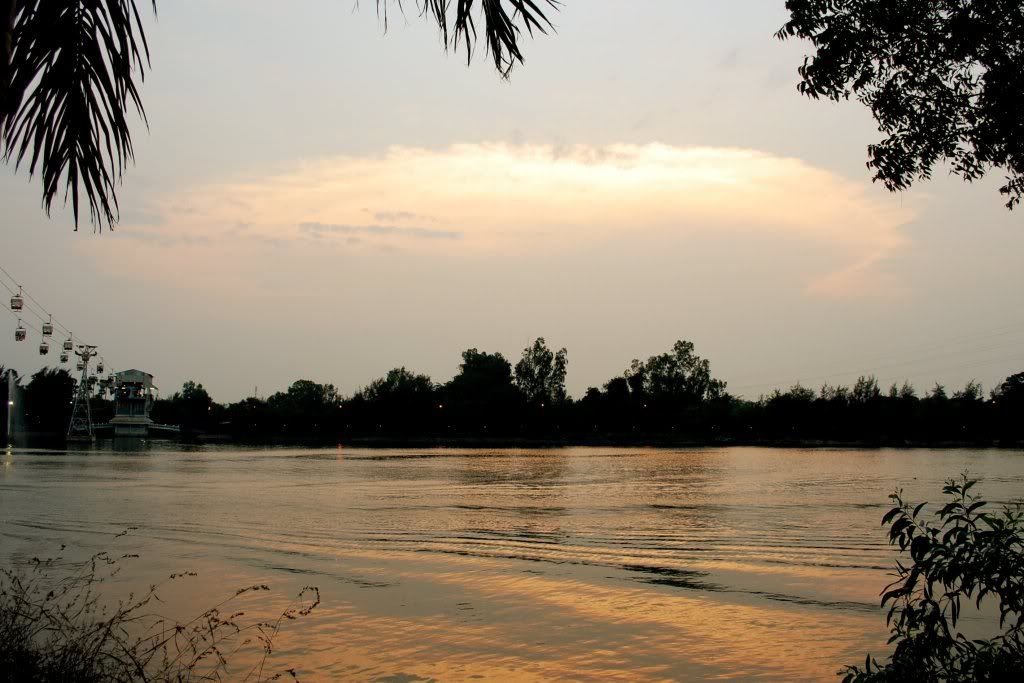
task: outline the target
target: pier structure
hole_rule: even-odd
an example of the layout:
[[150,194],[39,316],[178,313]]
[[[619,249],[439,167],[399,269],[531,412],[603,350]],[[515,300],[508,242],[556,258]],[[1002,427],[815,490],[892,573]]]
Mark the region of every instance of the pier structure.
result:
[[151,428],[155,425],[149,415],[158,392],[153,382],[153,375],[140,370],[131,369],[114,373],[113,382],[113,390],[115,401],[115,415],[110,421],[114,437],[148,436]]

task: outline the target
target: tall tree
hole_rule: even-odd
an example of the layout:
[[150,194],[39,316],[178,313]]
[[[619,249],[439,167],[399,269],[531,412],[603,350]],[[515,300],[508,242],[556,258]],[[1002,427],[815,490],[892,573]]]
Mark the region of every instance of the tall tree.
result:
[[373,381],[366,387],[356,392],[354,397],[367,401],[385,401],[396,400],[400,402],[423,397],[427,400],[431,400],[435,387],[429,376],[415,373],[403,367],[390,370],[385,377]]
[[557,352],[552,352],[546,345],[545,338],[538,338],[531,346],[524,349],[521,360],[515,365],[515,383],[529,404],[547,403],[558,404],[565,402],[567,395],[565,384],[567,369],[567,351],[564,347]]
[[993,390],[991,396],[1001,438],[1019,443],[1024,440],[1024,371],[1008,377]]
[[463,352],[458,374],[444,386],[442,393],[445,409],[462,428],[474,431],[480,430],[493,433],[495,429],[504,429],[512,422],[522,401],[522,396],[513,382],[512,367],[501,353],[482,352],[474,348]]
[[385,377],[377,379],[356,393],[346,404],[347,419],[352,419],[364,429],[387,431],[425,433],[431,426],[431,419],[440,408],[437,397],[437,388],[430,377],[410,371],[404,367],[391,369]]
[[725,390],[726,383],[712,377],[710,370],[710,362],[696,355],[693,342],[680,340],[675,343],[671,351],[650,357],[644,364],[635,359],[626,375],[630,378],[631,385],[641,387],[644,394],[653,400],[665,403],[677,403],[695,404],[722,396]]
[[44,367],[35,373],[24,389],[25,411],[26,420],[35,430],[62,435],[67,430],[71,415],[71,404],[76,384],[75,380],[65,368],[48,368]]
[[339,422],[339,412],[342,406],[342,399],[336,387],[332,384],[322,384],[303,379],[292,383],[286,392],[277,392],[268,398],[267,404],[270,409],[277,411],[284,421],[281,426],[293,432],[309,434],[333,430]]
[[1017,407],[1024,413],[1024,371],[1007,377],[992,393],[992,400],[998,404]]
[[189,380],[184,383],[181,390],[173,394],[169,399],[156,402],[153,408],[152,417],[156,422],[178,425],[186,432],[204,431],[210,428],[211,417],[215,404],[213,400],[201,383]]

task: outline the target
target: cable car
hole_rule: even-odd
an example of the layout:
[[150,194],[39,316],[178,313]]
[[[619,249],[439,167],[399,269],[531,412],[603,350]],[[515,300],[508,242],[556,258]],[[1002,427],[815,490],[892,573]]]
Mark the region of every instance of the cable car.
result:
[[63,342],[63,349],[65,352],[69,352],[73,350],[73,343],[71,339],[70,338]]
[[67,363],[69,359],[69,356],[67,352],[62,351],[59,358],[61,363]]
[[41,332],[44,337],[49,337],[53,335],[54,327],[52,323],[52,314],[49,318],[49,322],[43,323],[41,327]]
[[103,373],[104,369],[104,364],[102,360],[100,360],[97,365],[96,368],[96,372],[99,373]]
[[22,289],[23,288],[19,287],[19,291],[17,295],[12,296],[10,302],[10,309],[13,311],[19,311],[23,310],[24,300],[22,294]]
[[27,336],[27,332],[26,328],[22,325],[19,319],[19,324],[15,331],[15,341],[21,342],[25,340]]
[[85,367],[85,365],[83,361],[78,361],[76,365],[76,369],[81,372]]
[[39,355],[43,356],[48,354],[49,350],[49,345],[44,339],[39,346]]

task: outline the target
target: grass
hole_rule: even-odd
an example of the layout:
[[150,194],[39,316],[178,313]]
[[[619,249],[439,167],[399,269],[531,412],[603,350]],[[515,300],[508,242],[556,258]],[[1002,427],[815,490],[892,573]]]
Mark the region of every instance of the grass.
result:
[[[244,586],[226,599],[184,622],[163,617],[155,610],[161,603],[159,592],[173,582],[196,575],[195,571],[172,574],[140,595],[132,594],[113,605],[103,598],[100,588],[120,571],[135,555],[112,556],[103,552],[76,564],[59,558],[33,561],[19,569],[0,569],[0,682],[69,681],[88,683],[95,681],[135,681],[174,682],[236,680],[252,682],[299,679],[296,668],[271,666],[275,638],[285,624],[309,615],[321,601],[317,587],[305,586],[286,609],[271,619],[250,618],[242,608],[243,596],[270,591],[267,584]],[[232,668],[232,660],[245,662]]]

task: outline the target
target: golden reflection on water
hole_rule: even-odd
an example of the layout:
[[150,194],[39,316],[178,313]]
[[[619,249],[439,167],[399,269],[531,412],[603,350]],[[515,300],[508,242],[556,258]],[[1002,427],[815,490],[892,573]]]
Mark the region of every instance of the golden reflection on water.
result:
[[[885,622],[876,604],[894,557],[878,524],[891,489],[902,483],[913,500],[935,499],[943,478],[969,467],[987,480],[991,498],[1009,497],[1024,485],[1024,459],[1013,453],[856,451],[591,449],[484,451],[463,450],[401,451],[206,448],[189,450],[68,453],[14,452],[0,482],[0,561],[23,562],[66,542],[86,553],[100,549],[141,555],[111,586],[123,591],[141,588],[175,571],[196,570],[200,576],[168,586],[164,607],[176,619],[193,616],[244,585],[267,582],[275,591],[245,603],[252,615],[275,616],[304,585],[319,585],[324,602],[312,615],[287,626],[275,642],[274,667],[296,666],[303,680],[831,680],[842,664],[862,661],[867,652],[885,656]],[[125,538],[112,538],[127,526],[140,527]]]
[[[837,616],[818,610],[790,610],[736,603],[647,588],[627,588],[605,581],[600,574],[569,580],[525,573],[501,561],[454,558],[435,568],[426,563],[401,581],[429,574],[434,594],[447,596],[448,613],[423,615],[414,619],[350,612],[342,619],[326,621],[345,625],[344,633],[319,632],[327,642],[338,637],[348,655],[369,663],[387,652],[387,668],[370,666],[357,672],[370,678],[395,670],[425,678],[438,677],[439,666],[459,680],[472,675],[494,680],[590,680],[613,679],[646,680],[683,680],[709,677],[742,679],[763,676],[801,680],[828,679],[837,669],[837,652],[857,657],[849,646],[880,627],[875,615]],[[329,648],[321,665],[325,672],[333,670]]]
[[[298,665],[306,680],[429,680],[656,680],[747,679],[828,680],[841,662],[856,661],[867,633],[882,637],[878,616],[838,614],[816,609],[776,607],[686,593],[664,587],[624,587],[599,568],[575,569],[572,578],[544,575],[508,560],[453,556],[439,560],[429,557],[409,558],[397,552],[349,552],[337,557],[339,575],[363,577],[361,596],[330,588],[324,590],[324,606],[303,622],[290,625],[275,642],[275,662],[281,668]],[[215,586],[243,585],[247,580],[273,581],[274,575],[234,575],[211,562],[200,571],[201,590],[180,590],[171,601],[183,615],[197,613],[216,599]],[[279,575],[273,598],[246,609],[260,608],[268,617],[285,608],[288,595],[300,585],[293,579],[282,586]]]

